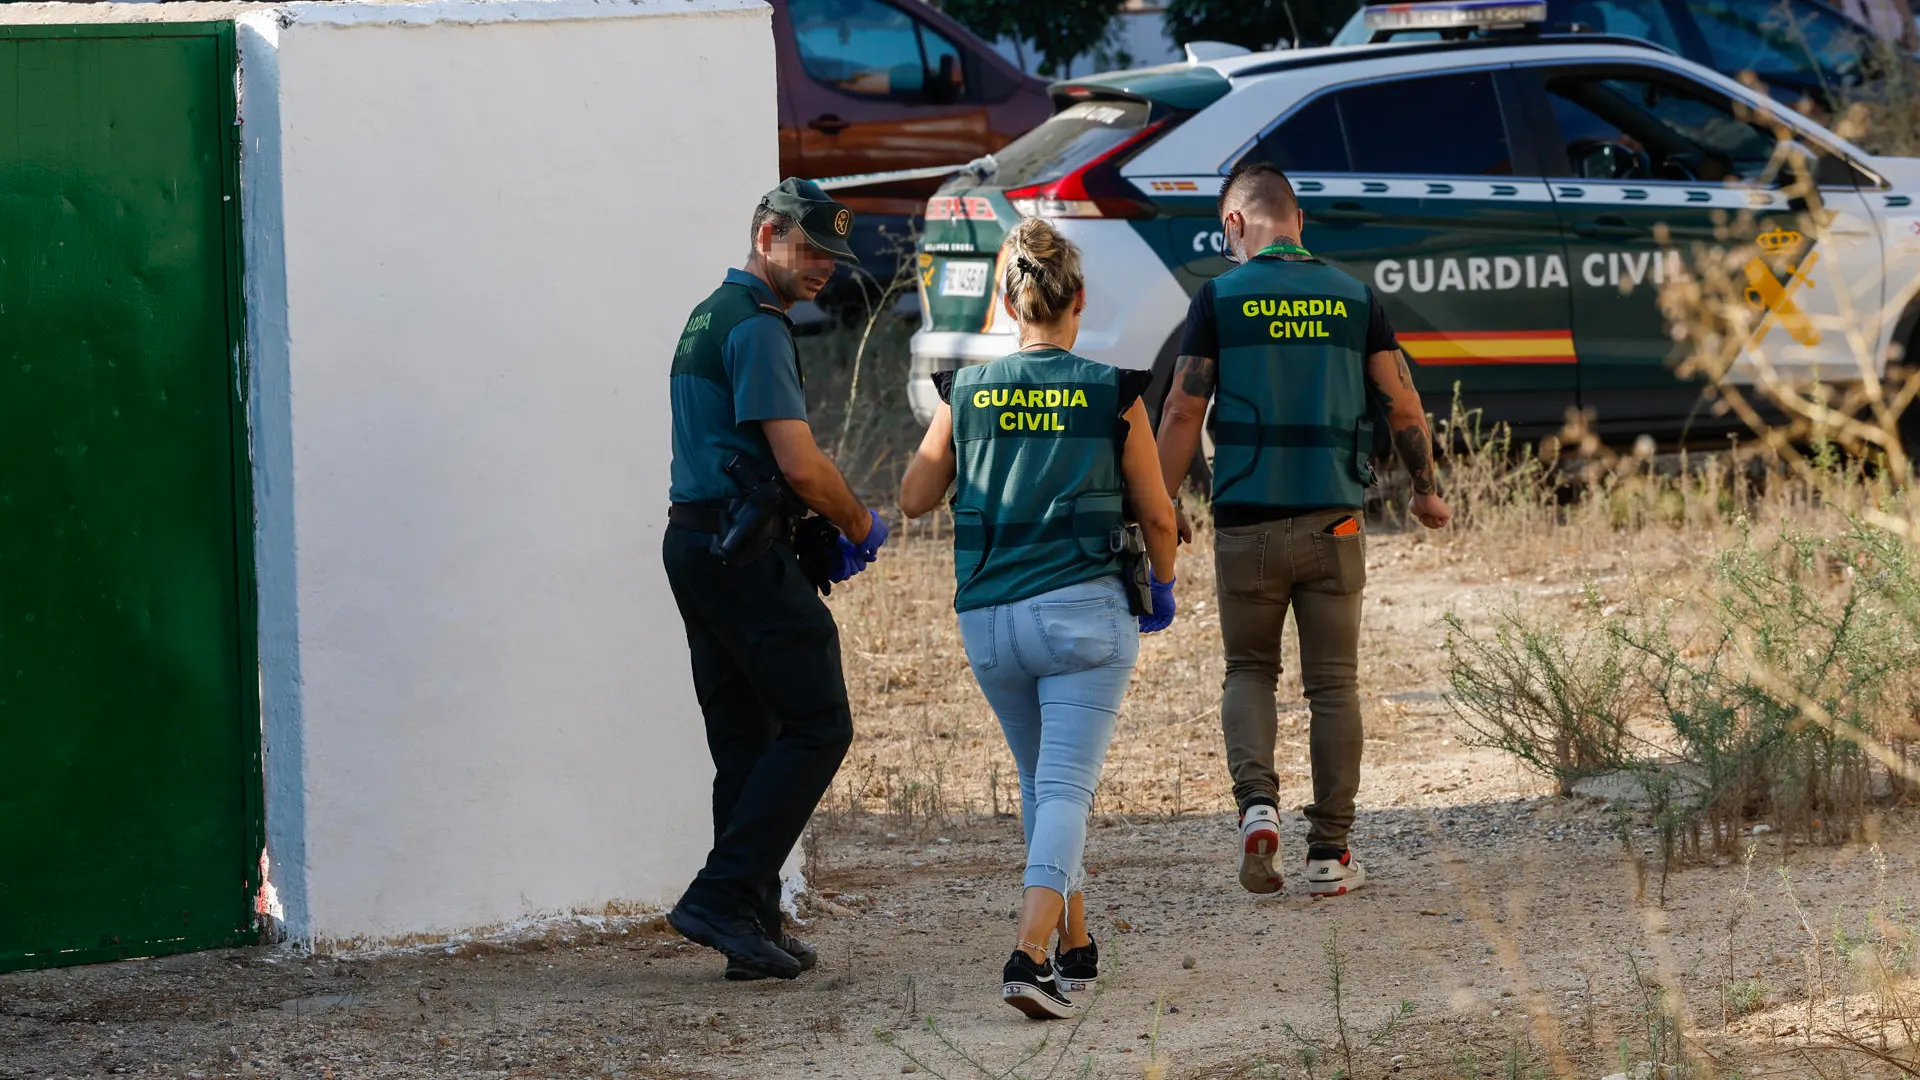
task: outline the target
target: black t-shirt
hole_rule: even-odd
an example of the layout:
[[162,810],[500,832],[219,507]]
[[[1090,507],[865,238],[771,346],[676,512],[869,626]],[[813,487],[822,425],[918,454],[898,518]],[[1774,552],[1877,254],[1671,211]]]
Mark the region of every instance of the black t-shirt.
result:
[[[1190,305],[1179,355],[1218,359],[1220,353],[1215,306],[1215,282],[1209,279],[1197,292]],[[1215,524],[1229,527],[1254,525],[1327,508],[1315,506],[1280,506],[1229,504],[1214,507]],[[1370,312],[1365,345],[1366,355],[1399,349],[1397,338],[1384,309],[1371,287],[1366,286]],[[1384,417],[1376,416],[1376,425],[1384,425]]]

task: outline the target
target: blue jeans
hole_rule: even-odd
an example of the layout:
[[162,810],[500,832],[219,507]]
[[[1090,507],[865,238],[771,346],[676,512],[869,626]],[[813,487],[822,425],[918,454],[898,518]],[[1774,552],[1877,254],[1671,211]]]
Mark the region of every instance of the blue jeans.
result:
[[986,698],[999,719],[1017,767],[1028,860],[1024,885],[1052,889],[1064,897],[1080,890],[1089,811],[1120,706],[1139,652],[1137,621],[1129,612],[1119,578],[1109,577],[1058,589],[1022,601],[960,613],[960,626],[967,657]]

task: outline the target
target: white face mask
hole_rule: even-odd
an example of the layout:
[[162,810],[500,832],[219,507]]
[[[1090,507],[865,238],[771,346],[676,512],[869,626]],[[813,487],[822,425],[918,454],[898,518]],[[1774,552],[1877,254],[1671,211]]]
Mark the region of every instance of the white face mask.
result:
[[1232,255],[1232,261],[1236,263],[1243,263],[1247,261],[1246,238],[1244,217],[1242,220],[1242,225],[1237,238],[1232,234],[1230,222],[1223,224],[1223,229],[1226,233],[1225,241],[1228,252]]

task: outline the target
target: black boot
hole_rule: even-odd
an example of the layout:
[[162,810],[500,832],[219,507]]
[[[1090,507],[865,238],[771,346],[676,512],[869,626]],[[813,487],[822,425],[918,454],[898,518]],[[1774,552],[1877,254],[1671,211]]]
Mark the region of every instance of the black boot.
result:
[[[796,960],[802,972],[811,971],[817,965],[817,951],[807,943],[788,934],[780,933],[769,938],[773,943]],[[754,981],[768,977],[729,957],[724,977],[730,981]]]
[[800,962],[769,939],[756,920],[748,917],[722,914],[682,900],[666,917],[677,931],[696,943],[722,952],[729,960],[762,977],[795,979],[802,970]]

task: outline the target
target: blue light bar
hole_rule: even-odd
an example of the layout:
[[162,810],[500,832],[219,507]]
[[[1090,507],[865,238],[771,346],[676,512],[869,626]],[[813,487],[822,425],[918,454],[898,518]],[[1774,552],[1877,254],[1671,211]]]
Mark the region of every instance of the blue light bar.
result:
[[1373,31],[1435,30],[1512,27],[1544,22],[1547,16],[1547,4],[1538,0],[1519,2],[1512,0],[1432,0],[1432,2],[1404,3],[1370,6],[1365,10],[1365,26]]

